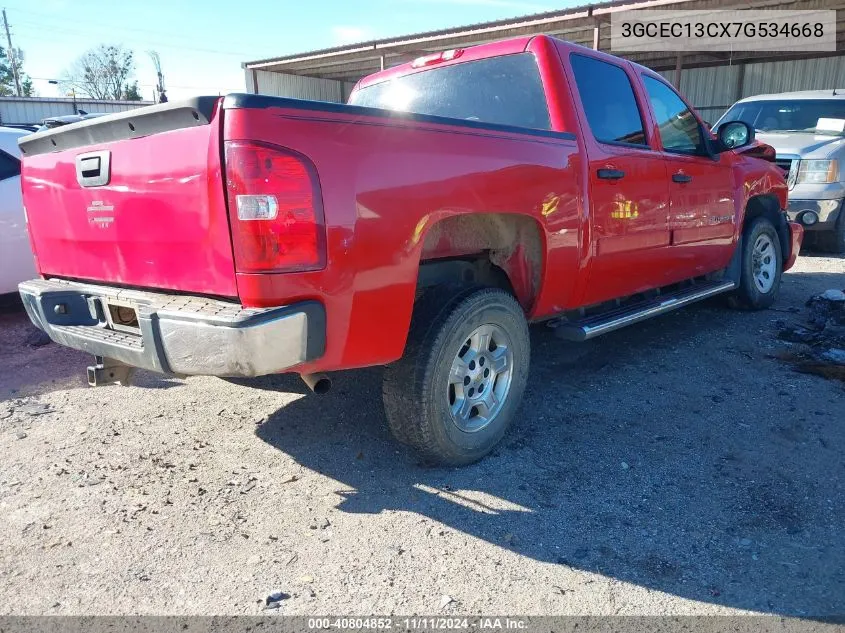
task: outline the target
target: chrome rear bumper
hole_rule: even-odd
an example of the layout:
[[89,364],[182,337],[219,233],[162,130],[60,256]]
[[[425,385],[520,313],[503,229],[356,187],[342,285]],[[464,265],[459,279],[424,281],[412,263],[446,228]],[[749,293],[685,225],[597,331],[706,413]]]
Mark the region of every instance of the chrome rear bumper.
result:
[[[132,366],[163,373],[236,377],[251,377],[279,372],[322,356],[325,348],[325,310],[318,301],[306,301],[287,306],[261,309],[244,308],[236,303],[202,297],[133,290],[58,280],[37,280],[20,283],[19,289],[26,310],[32,322],[57,343]],[[108,307],[116,304],[136,310],[137,322],[128,327],[115,326]]]

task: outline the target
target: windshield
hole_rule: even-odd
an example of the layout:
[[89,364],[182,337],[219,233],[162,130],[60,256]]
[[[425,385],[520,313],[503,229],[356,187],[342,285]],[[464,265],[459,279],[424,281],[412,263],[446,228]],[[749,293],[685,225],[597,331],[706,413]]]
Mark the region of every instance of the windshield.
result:
[[766,100],[737,103],[722,117],[722,121],[742,121],[752,126],[759,132],[802,132],[831,135],[845,136],[845,100],[832,100]]

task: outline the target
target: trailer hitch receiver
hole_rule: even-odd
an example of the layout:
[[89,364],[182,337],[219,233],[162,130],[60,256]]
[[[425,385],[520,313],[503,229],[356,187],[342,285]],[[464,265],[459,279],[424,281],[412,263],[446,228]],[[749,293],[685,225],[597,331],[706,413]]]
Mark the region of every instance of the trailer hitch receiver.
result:
[[91,387],[112,384],[119,384],[127,387],[131,382],[135,368],[110,358],[106,358],[99,356],[95,356],[95,364],[87,367],[88,382]]

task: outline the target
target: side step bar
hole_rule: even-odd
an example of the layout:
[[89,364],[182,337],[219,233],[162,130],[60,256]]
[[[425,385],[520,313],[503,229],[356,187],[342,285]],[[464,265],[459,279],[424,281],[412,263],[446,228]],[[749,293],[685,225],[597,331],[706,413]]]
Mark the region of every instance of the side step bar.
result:
[[616,309],[577,321],[565,322],[554,328],[556,336],[568,340],[582,342],[621,328],[682,307],[734,289],[737,285],[733,280],[697,283],[693,286],[662,295],[655,299]]

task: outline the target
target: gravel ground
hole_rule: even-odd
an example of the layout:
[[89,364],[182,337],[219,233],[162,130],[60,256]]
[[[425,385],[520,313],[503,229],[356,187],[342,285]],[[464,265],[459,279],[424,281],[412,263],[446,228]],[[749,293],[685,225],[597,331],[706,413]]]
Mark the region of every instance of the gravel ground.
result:
[[787,274],[776,310],[759,313],[732,312],[710,301],[580,346],[559,341],[543,326],[533,329],[534,362],[520,422],[493,456],[464,469],[427,469],[389,439],[381,412],[379,370],[337,374],[333,391],[324,397],[308,395],[299,378],[283,376],[242,384],[211,378],[173,379],[139,372],[136,387],[85,387],[86,355],[54,346],[29,347],[30,327],[20,311],[0,315],[0,614],[256,614],[271,592],[283,591],[282,613],[712,614],[750,611],[805,616],[845,612],[845,384],[797,372],[772,356],[788,347],[776,338],[776,321],[801,319],[795,312],[813,292],[845,287],[845,258],[808,256]]

